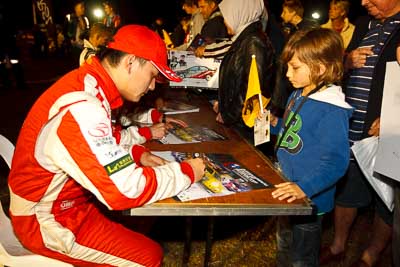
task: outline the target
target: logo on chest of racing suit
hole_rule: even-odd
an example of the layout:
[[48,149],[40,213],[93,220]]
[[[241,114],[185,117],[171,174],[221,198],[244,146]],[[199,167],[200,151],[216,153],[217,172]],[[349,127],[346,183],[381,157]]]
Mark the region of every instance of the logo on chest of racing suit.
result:
[[[302,120],[300,115],[296,114],[294,119],[292,121],[291,125],[287,126],[289,127],[284,137],[281,136],[282,133],[280,133],[279,138],[283,138],[279,148],[284,149],[289,152],[289,153],[294,154],[298,153],[302,148],[303,146],[303,142],[301,138],[298,134],[302,127]],[[286,121],[286,123],[290,121],[294,113],[292,112],[291,111]]]

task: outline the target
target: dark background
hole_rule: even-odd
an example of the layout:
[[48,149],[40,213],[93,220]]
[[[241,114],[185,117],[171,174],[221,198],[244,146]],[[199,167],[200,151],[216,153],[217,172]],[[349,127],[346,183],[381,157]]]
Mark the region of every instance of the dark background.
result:
[[[124,24],[133,23],[149,25],[157,17],[163,17],[168,31],[172,30],[177,23],[179,18],[185,14],[181,7],[180,0],[112,0],[115,5],[118,12],[121,16]],[[3,0],[0,4],[0,23],[9,30],[15,29],[22,30],[28,30],[33,27],[32,0]],[[66,14],[72,13],[74,0],[49,0],[53,6],[53,16],[55,23],[62,24]],[[304,0],[305,13],[305,17],[311,17],[312,11],[320,11],[322,18],[318,21],[321,23],[326,21],[329,5],[329,0]],[[97,7],[101,8],[102,0],[86,0],[86,13],[92,23],[96,21],[93,15],[93,9]],[[361,0],[352,0],[349,18],[352,22],[358,14],[365,14],[365,10],[361,6]],[[279,18],[281,12],[281,8],[283,0],[270,0],[269,3],[271,11]]]

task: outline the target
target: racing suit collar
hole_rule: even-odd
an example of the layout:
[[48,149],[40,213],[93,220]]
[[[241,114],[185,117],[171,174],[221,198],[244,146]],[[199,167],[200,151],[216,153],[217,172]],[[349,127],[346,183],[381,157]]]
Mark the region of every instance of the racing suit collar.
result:
[[109,75],[101,64],[97,57],[92,57],[90,61],[85,63],[81,68],[83,68],[85,73],[89,73],[96,77],[98,84],[101,88],[105,95],[109,103],[112,110],[119,108],[123,105],[123,100],[115,84]]

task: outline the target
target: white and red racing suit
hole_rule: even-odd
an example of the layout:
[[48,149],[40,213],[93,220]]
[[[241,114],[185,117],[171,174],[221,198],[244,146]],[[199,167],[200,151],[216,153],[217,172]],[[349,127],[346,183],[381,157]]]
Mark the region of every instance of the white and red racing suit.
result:
[[106,218],[98,209],[99,201],[109,209],[122,210],[140,206],[173,196],[190,186],[194,178],[193,170],[189,164],[173,162],[154,168],[140,166],[139,160],[145,148],[139,145],[130,146],[128,150],[123,147],[132,142],[129,129],[119,137],[121,144],[117,144],[116,138],[112,135],[111,110],[119,108],[123,102],[118,90],[98,59],[94,58],[92,62],[68,73],[47,90],[36,102],[31,109],[24,123],[19,135],[9,177],[9,185],[11,198],[10,215],[15,233],[25,247],[36,253],[71,263],[78,266],[160,266],[162,259],[162,251],[159,245],[148,238]]

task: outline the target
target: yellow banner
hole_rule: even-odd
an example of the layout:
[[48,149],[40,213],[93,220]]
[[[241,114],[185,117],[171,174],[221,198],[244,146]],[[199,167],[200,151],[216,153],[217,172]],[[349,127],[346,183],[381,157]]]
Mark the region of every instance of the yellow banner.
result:
[[261,110],[260,103],[260,96],[261,96],[262,108],[266,107],[270,99],[268,99],[261,95],[260,85],[257,67],[255,56],[253,54],[249,75],[248,86],[245,100],[242,111],[242,117],[245,124],[249,127],[253,127],[255,122],[256,117]]

